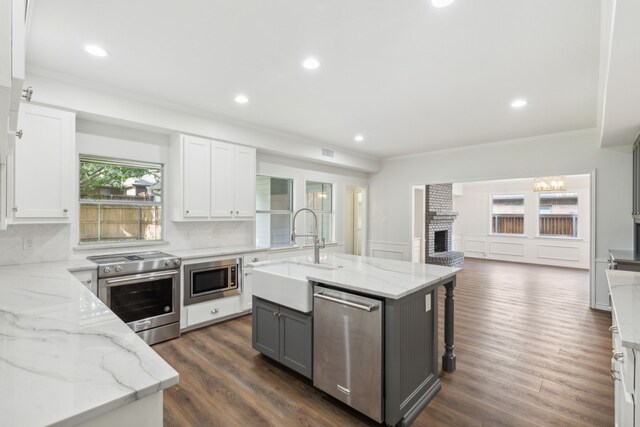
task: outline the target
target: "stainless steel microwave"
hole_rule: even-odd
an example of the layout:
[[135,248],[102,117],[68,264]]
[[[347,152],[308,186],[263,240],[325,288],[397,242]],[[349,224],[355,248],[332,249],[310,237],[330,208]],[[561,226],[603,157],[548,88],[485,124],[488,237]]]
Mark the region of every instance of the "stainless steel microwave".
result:
[[203,263],[187,264],[184,265],[184,305],[194,304],[213,299],[231,296],[240,294],[242,283],[242,258],[230,259]]

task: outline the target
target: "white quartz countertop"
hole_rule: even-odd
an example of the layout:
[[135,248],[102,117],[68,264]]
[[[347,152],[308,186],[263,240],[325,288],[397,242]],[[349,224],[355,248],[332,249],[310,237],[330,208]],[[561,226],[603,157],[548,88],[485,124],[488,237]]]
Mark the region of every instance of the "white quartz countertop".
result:
[[155,352],[68,271],[90,268],[96,264],[85,260],[0,267],[0,425],[7,426],[73,425],[160,391],[178,382],[178,373]]
[[635,349],[640,351],[640,273],[636,272],[619,270],[606,270],[612,303],[616,318],[616,322],[622,346]]
[[[313,270],[313,275],[307,276],[307,280],[313,281],[335,286],[347,290],[351,290],[392,299],[399,299],[416,291],[456,275],[461,269],[457,268],[392,260],[335,253],[321,253],[320,264],[331,268]],[[290,262],[304,264],[310,264],[314,260],[309,256],[295,256],[284,260],[253,263],[254,268],[275,263]],[[254,282],[254,286],[260,285]]]

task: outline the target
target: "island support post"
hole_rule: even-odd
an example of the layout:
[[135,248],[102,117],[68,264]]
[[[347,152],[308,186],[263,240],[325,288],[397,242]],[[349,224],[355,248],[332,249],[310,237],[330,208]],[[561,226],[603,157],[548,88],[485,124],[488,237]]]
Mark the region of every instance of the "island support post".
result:
[[444,314],[444,331],[445,351],[442,357],[442,369],[446,372],[453,372],[456,368],[456,357],[454,353],[454,289],[456,285],[456,279],[454,275],[453,280],[444,284],[446,295],[445,293]]

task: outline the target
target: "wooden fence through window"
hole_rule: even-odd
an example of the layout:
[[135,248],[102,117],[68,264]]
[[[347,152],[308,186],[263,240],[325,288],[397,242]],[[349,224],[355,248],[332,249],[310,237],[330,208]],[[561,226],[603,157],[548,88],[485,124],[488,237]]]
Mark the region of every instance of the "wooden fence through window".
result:
[[551,236],[560,236],[577,237],[577,223],[578,219],[577,216],[569,215],[541,215],[539,223],[539,235],[544,236],[544,235]]
[[162,235],[162,206],[130,206],[118,205],[80,204],[80,242],[110,241],[133,240],[160,240]]
[[492,222],[492,233],[497,234],[524,234],[524,219],[523,215],[493,215]]

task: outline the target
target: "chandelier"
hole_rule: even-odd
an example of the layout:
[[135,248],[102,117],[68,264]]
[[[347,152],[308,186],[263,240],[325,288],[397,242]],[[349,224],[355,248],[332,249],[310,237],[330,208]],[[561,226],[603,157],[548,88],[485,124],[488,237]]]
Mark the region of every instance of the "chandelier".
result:
[[563,176],[558,176],[556,177],[550,177],[534,178],[534,192],[549,191],[566,191],[566,178]]

